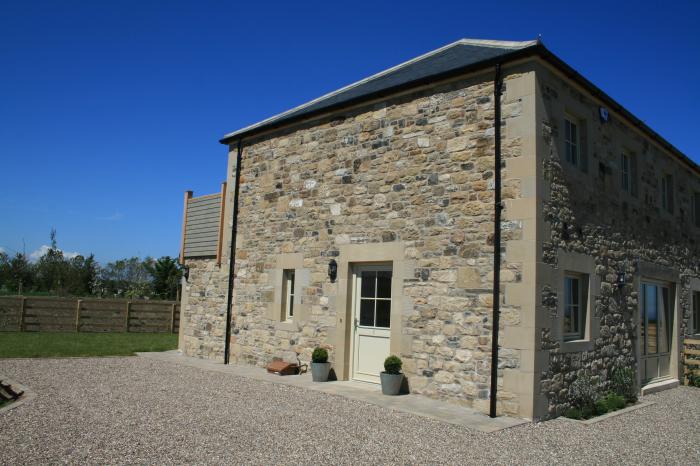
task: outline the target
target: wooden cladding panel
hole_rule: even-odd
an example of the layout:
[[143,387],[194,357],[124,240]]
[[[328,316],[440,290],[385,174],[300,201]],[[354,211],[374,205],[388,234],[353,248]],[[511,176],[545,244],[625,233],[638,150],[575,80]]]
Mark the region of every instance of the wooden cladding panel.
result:
[[0,331],[36,331],[49,332],[53,331],[68,332],[139,332],[178,333],[181,307],[178,302],[172,301],[114,299],[38,297],[0,297]]
[[191,197],[186,198],[186,209],[183,222],[184,228],[183,234],[182,255],[183,259],[189,257],[217,257],[219,253],[219,243],[222,213],[222,194],[214,194],[195,198]]

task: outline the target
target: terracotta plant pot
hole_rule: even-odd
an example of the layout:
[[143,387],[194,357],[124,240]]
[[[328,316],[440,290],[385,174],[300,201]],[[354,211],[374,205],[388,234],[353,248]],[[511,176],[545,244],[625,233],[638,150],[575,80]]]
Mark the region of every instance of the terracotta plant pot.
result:
[[381,372],[380,376],[382,391],[383,394],[393,396],[398,395],[401,389],[402,384],[404,376],[402,373],[398,374],[390,374],[386,372]]
[[315,363],[313,362],[309,365],[311,366],[312,380],[315,382],[327,382],[331,366],[331,362],[319,363]]

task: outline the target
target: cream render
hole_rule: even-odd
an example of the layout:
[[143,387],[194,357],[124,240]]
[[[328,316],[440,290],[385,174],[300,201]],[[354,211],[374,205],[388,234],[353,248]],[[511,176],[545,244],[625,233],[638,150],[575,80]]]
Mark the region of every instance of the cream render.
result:
[[[363,264],[388,264],[392,272],[391,297],[390,353],[402,357],[410,391],[489,412],[493,268],[494,72],[491,66],[402,90],[243,137],[232,310],[231,362],[265,366],[274,358],[308,361],[314,346],[327,346],[337,379],[353,379],[354,275]],[[559,415],[568,405],[567,387],[578,374],[589,371],[605,388],[609,369],[622,361],[640,361],[637,295],[641,281],[650,277],[675,286],[673,339],[669,373],[663,383],[680,379],[679,349],[690,316],[689,292],[699,280],[697,243],[700,230],[687,222],[674,229],[672,215],[657,211],[649,197],[655,184],[647,166],[668,168],[687,191],[675,195],[681,206],[700,188],[697,166],[690,166],[540,55],[503,63],[502,128],[502,194],[503,198],[498,413],[539,420]],[[180,348],[190,356],[223,359],[226,307],[238,140],[230,141],[221,266],[208,257],[186,257],[190,273],[183,297]],[[602,164],[614,174],[618,145],[640,157],[638,170],[639,194],[624,209],[634,205],[645,223],[660,216],[668,228],[648,228],[649,238],[633,238],[631,228],[609,222],[613,218],[623,218],[617,185]],[[588,275],[586,333],[581,341],[562,340],[562,277],[569,271]],[[572,112],[586,124],[587,173],[566,165],[563,156],[563,117]],[[283,319],[283,270],[295,270],[295,310],[292,320]],[[626,270],[629,283],[618,292],[614,285],[619,269]],[[334,282],[327,277],[329,260],[337,261],[338,275]],[[609,109],[610,122],[601,124],[596,117],[601,107]]]

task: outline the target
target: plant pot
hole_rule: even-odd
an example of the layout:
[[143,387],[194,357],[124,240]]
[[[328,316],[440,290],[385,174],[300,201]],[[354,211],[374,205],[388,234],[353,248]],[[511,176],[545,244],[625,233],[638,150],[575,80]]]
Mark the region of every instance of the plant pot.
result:
[[331,366],[331,362],[319,363],[315,363],[313,362],[309,365],[311,366],[312,380],[315,382],[327,382]]
[[381,372],[380,376],[382,391],[383,395],[389,395],[393,396],[398,395],[401,389],[402,384],[404,376],[402,373],[398,374],[390,374],[385,372]]

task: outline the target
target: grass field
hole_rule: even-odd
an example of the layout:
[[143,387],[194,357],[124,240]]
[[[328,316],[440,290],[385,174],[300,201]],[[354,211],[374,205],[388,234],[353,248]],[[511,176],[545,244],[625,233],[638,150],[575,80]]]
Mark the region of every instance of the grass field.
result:
[[74,333],[26,332],[0,332],[0,358],[68,357],[89,356],[117,356],[132,355],[136,352],[161,351],[176,349],[178,336],[174,334],[160,333]]

